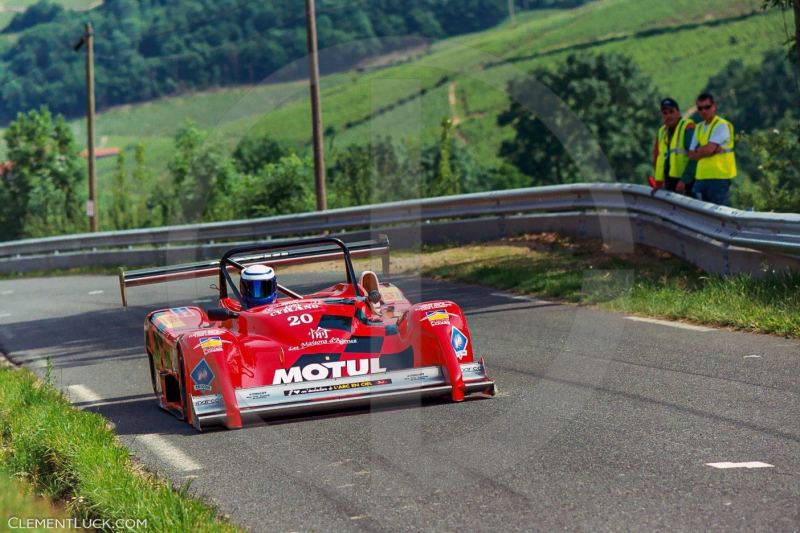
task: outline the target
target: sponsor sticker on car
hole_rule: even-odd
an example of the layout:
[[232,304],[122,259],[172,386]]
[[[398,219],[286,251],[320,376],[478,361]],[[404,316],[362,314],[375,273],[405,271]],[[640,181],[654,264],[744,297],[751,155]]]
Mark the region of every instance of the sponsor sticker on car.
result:
[[330,330],[320,327],[316,327],[318,328],[310,329],[308,333],[310,338],[313,340],[317,340],[328,339],[328,335]]
[[432,311],[427,311],[425,317],[429,322],[432,326],[450,325],[449,314],[446,310],[434,310]]
[[199,342],[199,346],[203,351],[206,355],[213,352],[219,352],[223,351],[222,339],[218,336],[213,337],[209,337],[201,338]]
[[451,345],[453,348],[458,359],[461,359],[467,355],[468,338],[457,328],[453,326],[451,336]]
[[289,347],[287,351],[296,351],[319,346],[330,345],[336,345],[340,346],[357,343],[356,339],[334,338],[323,338],[314,340],[301,342],[301,345]]
[[196,331],[188,333],[187,334],[188,337],[193,338],[203,337],[216,336],[224,335],[228,331],[221,329],[209,328],[207,329],[203,329],[199,331]]
[[290,396],[324,392],[335,392],[343,390],[350,390],[374,386],[388,385],[392,383],[392,379],[380,379],[351,383],[346,383],[329,385],[309,388],[295,389],[284,391],[284,396]]
[[194,367],[194,368],[190,374],[194,384],[194,390],[205,391],[211,391],[211,384],[215,376],[212,370],[204,358]]
[[433,302],[431,303],[422,304],[417,306],[417,310],[424,311],[435,309],[440,309],[449,307],[452,304],[449,302]]
[[301,311],[320,309],[320,302],[308,302],[308,303],[294,304],[287,304],[281,307],[270,312],[269,315],[273,317]]
[[186,325],[179,317],[173,314],[167,313],[162,313],[157,316],[153,321],[156,327],[159,331],[163,332],[168,329],[172,329],[185,327]]
[[386,368],[381,367],[380,359],[376,358],[318,363],[313,363],[302,367],[294,366],[287,369],[277,369],[274,374],[273,385],[293,383],[305,381],[324,380],[330,378],[340,378],[344,376],[344,371],[348,377],[386,372]]

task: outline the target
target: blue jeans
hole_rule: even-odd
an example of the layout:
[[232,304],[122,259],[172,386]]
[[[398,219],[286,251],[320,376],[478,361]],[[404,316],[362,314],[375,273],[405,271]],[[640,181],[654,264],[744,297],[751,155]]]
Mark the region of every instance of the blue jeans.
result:
[[696,197],[704,201],[725,206],[730,206],[730,187],[732,179],[705,179],[703,180],[695,180],[693,190]]

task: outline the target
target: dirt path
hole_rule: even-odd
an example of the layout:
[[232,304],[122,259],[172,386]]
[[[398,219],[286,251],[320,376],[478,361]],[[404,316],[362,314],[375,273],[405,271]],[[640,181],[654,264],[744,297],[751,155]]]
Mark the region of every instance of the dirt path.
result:
[[455,82],[450,82],[448,89],[448,97],[452,123],[456,137],[464,143],[469,145],[469,141],[465,135],[458,128],[462,121],[462,120],[458,113],[457,105],[456,84]]
[[456,86],[456,82],[451,82],[449,85],[448,95],[450,108],[452,119],[452,124],[457,127],[461,123],[461,119],[458,114],[457,107]]

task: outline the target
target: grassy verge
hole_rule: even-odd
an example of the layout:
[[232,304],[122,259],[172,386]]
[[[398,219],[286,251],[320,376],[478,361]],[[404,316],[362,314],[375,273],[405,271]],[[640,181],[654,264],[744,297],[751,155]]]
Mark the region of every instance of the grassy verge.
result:
[[627,313],[682,320],[749,331],[800,337],[800,275],[768,275],[758,280],[745,275],[728,278],[709,275],[666,253],[641,247],[629,254],[611,254],[600,241],[584,241],[546,234],[505,240],[484,245],[459,247],[436,251],[416,257],[404,255],[394,258],[394,271],[415,271],[431,277],[479,284],[516,292],[594,305]]
[[65,524],[66,515],[60,510],[55,508],[50,502],[35,496],[30,485],[14,479],[8,474],[0,470],[0,529],[6,527],[10,528],[28,524],[27,519],[53,520],[49,523],[45,523],[40,527],[25,528],[29,531],[40,532],[50,531],[55,532],[70,530],[60,527]]
[[6,273],[0,273],[0,280],[11,280],[31,278],[65,276],[90,275],[118,275],[119,267],[91,266],[87,267],[79,267],[67,269],[34,270],[22,272]]
[[143,471],[133,463],[129,452],[117,442],[105,419],[97,414],[76,410],[54,388],[41,382],[27,369],[0,368],[0,469],[29,482],[39,491],[54,500],[66,502],[66,512],[80,520],[105,520],[114,529],[145,531],[238,531],[235,527],[218,518],[216,512],[211,506],[187,496],[188,485],[177,492],[167,483]]

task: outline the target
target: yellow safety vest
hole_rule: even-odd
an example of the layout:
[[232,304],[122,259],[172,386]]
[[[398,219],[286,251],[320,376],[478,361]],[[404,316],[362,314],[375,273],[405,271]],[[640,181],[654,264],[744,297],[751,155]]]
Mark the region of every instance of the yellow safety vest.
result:
[[698,160],[696,175],[696,180],[719,179],[733,179],[737,174],[734,150],[734,129],[732,124],[726,120],[716,116],[709,125],[704,121],[696,125],[695,132],[698,141],[697,146],[699,147],[707,145],[711,134],[717,125],[724,124],[729,128],[730,138],[726,145],[722,146],[723,152],[709,157]]
[[685,147],[685,136],[687,127],[695,123],[690,119],[684,119],[682,117],[676,126],[676,130],[670,139],[669,146],[667,146],[668,136],[668,128],[663,124],[658,131],[658,156],[656,161],[654,179],[658,182],[664,182],[665,154],[669,153],[669,177],[681,178],[689,162],[688,153]]

